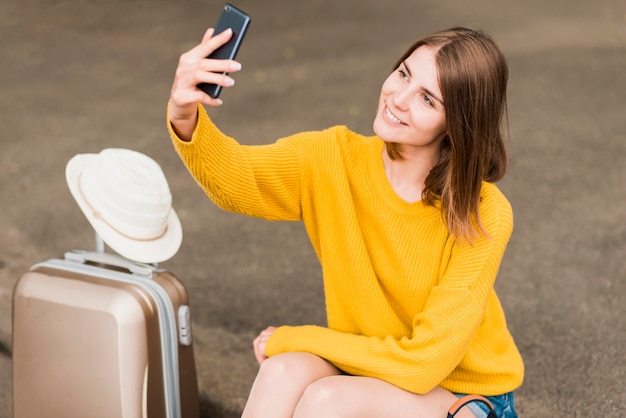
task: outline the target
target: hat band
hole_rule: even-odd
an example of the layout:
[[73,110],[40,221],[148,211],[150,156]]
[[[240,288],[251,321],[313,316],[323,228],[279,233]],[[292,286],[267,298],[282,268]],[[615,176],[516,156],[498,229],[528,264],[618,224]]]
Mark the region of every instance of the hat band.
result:
[[145,242],[154,241],[159,239],[166,235],[168,230],[168,226],[166,225],[162,233],[154,237],[148,238],[144,238],[134,237],[123,232],[118,229],[105,219],[100,212],[95,209],[89,201],[84,192],[82,186],[82,171],[79,175],[77,180],[79,193],[91,211],[94,217],[99,220],[105,224],[114,231],[120,235],[126,238],[131,240]]

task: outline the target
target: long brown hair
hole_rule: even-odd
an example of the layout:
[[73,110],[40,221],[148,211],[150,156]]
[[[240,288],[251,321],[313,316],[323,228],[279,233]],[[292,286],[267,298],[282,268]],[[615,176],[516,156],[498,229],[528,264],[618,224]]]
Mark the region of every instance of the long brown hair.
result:
[[[412,45],[395,64],[394,71],[419,47],[427,46],[437,50],[436,61],[439,84],[442,93],[446,118],[447,134],[442,143],[439,159],[425,180],[422,199],[428,204],[435,205],[439,202],[449,230],[455,237],[471,241],[481,233],[485,233],[478,212],[482,182],[496,182],[504,176],[507,166],[507,157],[501,129],[503,119],[506,115],[506,88],[508,80],[508,66],[502,53],[492,38],[484,32],[459,27],[431,34]],[[391,159],[402,159],[398,144],[386,142],[386,150]]]

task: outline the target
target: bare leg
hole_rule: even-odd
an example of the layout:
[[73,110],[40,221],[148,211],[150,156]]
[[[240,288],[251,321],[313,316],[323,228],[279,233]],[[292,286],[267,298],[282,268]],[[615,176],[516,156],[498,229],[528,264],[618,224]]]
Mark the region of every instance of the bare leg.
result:
[[[321,417],[330,418],[336,417],[375,418],[391,417],[396,418],[446,418],[448,409],[458,398],[451,393],[439,387],[424,395],[420,395],[408,392],[388,383],[378,379],[363,377],[339,375],[320,379],[308,386],[297,405],[293,418]],[[459,418],[475,418],[473,413],[466,406],[455,416]]]
[[242,418],[253,418],[257,417],[270,418],[292,418],[296,407],[307,387],[322,378],[340,374],[339,370],[326,361],[310,353],[298,353],[294,352],[277,355],[264,360],[261,365],[243,412]]

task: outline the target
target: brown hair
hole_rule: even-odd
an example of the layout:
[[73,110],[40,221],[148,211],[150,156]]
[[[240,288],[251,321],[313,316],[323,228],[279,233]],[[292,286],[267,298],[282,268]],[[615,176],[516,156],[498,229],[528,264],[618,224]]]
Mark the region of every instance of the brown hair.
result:
[[[471,242],[480,232],[485,233],[478,213],[482,181],[496,182],[504,176],[507,166],[507,157],[501,130],[502,121],[506,114],[506,89],[508,78],[508,66],[502,53],[491,37],[483,32],[457,27],[430,35],[412,45],[395,64],[394,71],[419,47],[427,46],[437,50],[436,61],[439,84],[442,93],[446,118],[447,134],[442,143],[439,159],[426,178],[422,198],[427,204],[435,205],[439,200],[449,231],[457,237]],[[398,144],[386,142],[386,150],[391,159],[402,159]]]

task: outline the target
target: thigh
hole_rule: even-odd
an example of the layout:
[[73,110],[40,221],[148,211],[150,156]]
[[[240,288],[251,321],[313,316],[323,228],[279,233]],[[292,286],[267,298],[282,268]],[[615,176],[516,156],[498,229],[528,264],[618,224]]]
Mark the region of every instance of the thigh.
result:
[[[438,387],[425,394],[415,394],[404,390],[382,380],[366,377],[339,375],[322,378],[311,384],[305,391],[296,408],[294,418],[302,418],[323,416],[329,418],[334,417],[383,418],[387,417],[400,418],[447,418],[447,411],[458,399],[455,395],[444,389]],[[474,414],[464,407],[455,417],[460,418],[474,418]]]

